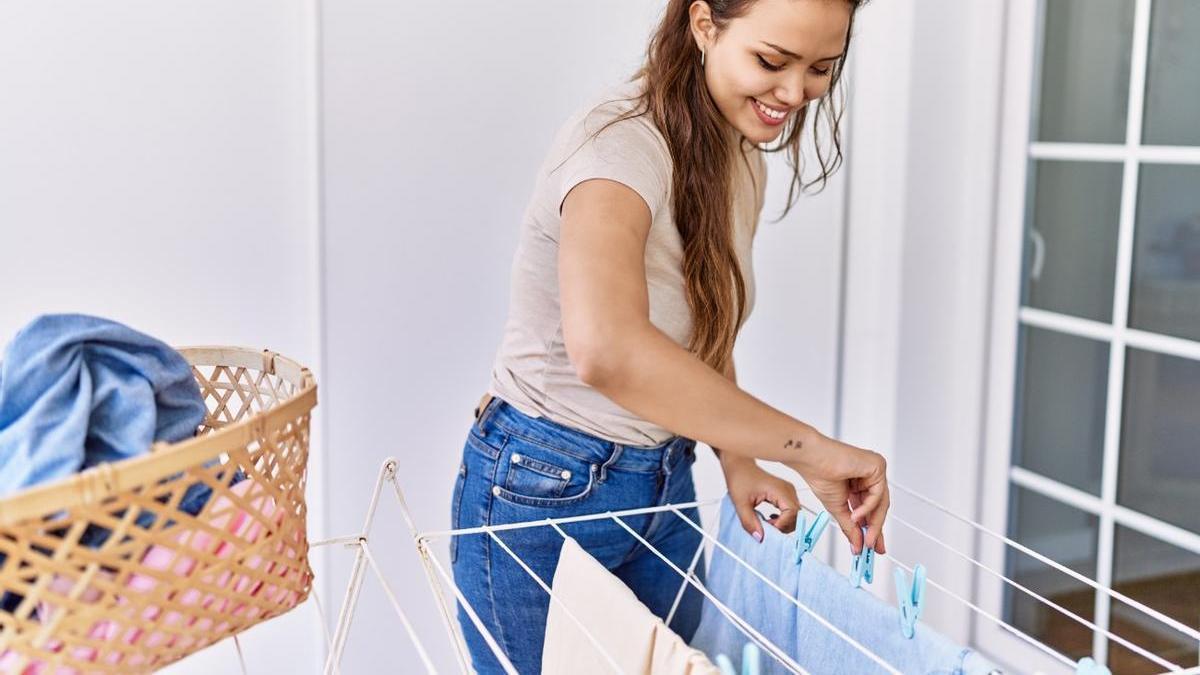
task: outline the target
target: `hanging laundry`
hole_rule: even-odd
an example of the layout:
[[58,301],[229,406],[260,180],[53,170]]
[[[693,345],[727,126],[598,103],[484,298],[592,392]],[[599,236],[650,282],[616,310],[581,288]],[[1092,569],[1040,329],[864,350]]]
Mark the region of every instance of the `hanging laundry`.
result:
[[[612,657],[621,671],[629,674],[678,675],[720,675],[720,671],[704,653],[689,646],[657,616],[638,600],[634,592],[581,547],[575,540],[568,537],[564,543],[551,587],[555,598],[562,602],[550,602],[542,660],[542,675],[585,675],[615,672],[603,653]],[[604,651],[600,651],[571,615],[583,624]]]
[[[973,650],[957,644],[918,621],[912,640],[902,634],[897,608],[883,603],[866,590],[853,588],[842,575],[810,554],[796,562],[794,535],[787,535],[763,523],[764,539],[761,544],[745,532],[727,495],[721,505],[718,539],[723,545],[797,600],[902,673],[962,673],[967,675],[999,672],[997,667]],[[886,672],[883,668],[748,570],[719,547],[713,547],[707,587],[713,595],[812,675]],[[714,604],[706,599],[692,646],[709,654],[728,653],[737,661],[748,638]],[[761,660],[763,675],[792,672],[765,650]]]

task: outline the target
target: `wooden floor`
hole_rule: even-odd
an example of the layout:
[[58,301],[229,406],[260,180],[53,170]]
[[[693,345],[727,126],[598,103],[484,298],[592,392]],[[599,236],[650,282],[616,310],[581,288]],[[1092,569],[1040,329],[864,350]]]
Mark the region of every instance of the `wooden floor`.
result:
[[[1190,573],[1155,578],[1131,583],[1118,584],[1114,589],[1200,631],[1200,570]],[[1183,635],[1169,629],[1147,629],[1159,623],[1118,601],[1114,601],[1111,625],[1112,632],[1156,654],[1185,668],[1200,665],[1200,645]],[[1067,616],[1043,605],[1038,614],[1039,620],[1033,635],[1073,658],[1091,654],[1092,632]],[[1115,675],[1161,673],[1164,669],[1134,652],[1110,641],[1109,666]],[[1094,592],[1091,588],[1048,596],[1051,600],[1086,618],[1093,617]]]

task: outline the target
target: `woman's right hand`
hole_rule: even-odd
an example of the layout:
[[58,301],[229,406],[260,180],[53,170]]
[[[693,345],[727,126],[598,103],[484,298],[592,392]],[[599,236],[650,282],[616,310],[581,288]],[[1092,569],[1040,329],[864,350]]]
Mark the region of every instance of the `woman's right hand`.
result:
[[801,475],[849,540],[854,554],[860,553],[864,544],[862,526],[867,525],[865,545],[880,553],[886,553],[882,528],[890,503],[890,498],[886,474],[886,460],[878,453],[860,448],[817,434],[804,459],[786,464]]

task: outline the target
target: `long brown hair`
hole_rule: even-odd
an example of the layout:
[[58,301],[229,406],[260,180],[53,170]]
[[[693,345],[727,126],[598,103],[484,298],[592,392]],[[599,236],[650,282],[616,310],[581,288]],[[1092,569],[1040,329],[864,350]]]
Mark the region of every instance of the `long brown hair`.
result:
[[[734,246],[731,220],[732,188],[732,150],[725,120],[708,92],[699,52],[691,34],[688,7],[696,0],[669,0],[662,18],[649,43],[645,61],[629,82],[645,77],[645,89],[633,99],[635,107],[604,125],[593,137],[613,123],[649,113],[668,145],[673,165],[671,211],[683,245],[682,268],[692,320],[692,331],[688,349],[718,372],[724,372],[730,360],[735,340],[746,318],[747,289]],[[842,162],[840,127],[842,112],[840,83],[852,32],[855,11],[867,0],[844,0],[852,5],[844,53],[832,67],[828,92],[816,101],[816,118],[826,117],[830,132],[832,151],[822,148],[819,126],[813,123],[815,151],[820,175],[805,184],[801,176],[804,167],[800,145],[809,107],[801,108],[787,123],[776,146],[761,149],[766,152],[787,151],[787,162],[793,171],[786,204],[777,221],[786,216],[802,192],[816,184],[818,193]],[[743,16],[757,0],[708,0],[713,21],[719,32],[733,19]],[[742,136],[738,150],[748,141]],[[737,152],[744,162],[746,153]]]

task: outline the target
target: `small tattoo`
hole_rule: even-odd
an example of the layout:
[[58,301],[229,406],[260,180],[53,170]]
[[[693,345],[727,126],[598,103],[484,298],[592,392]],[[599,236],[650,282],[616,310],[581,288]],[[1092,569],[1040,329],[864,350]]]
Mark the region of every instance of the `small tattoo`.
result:
[[785,449],[792,448],[796,448],[798,449],[802,447],[802,442],[799,440],[788,440],[785,445]]

